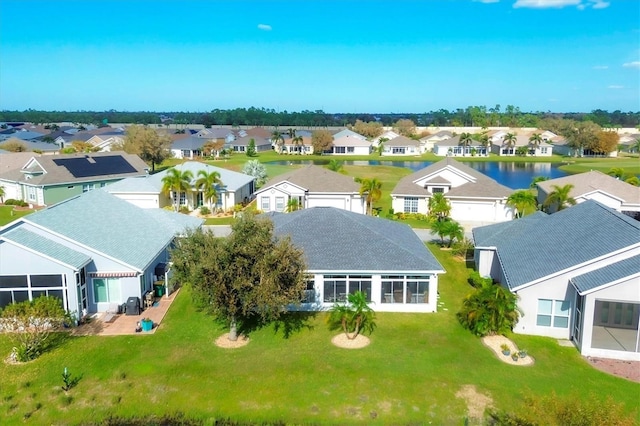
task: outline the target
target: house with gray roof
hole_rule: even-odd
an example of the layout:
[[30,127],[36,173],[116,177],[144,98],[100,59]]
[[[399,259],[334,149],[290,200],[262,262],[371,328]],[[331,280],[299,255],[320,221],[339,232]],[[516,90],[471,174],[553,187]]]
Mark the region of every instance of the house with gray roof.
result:
[[169,257],[169,250],[176,236],[183,235],[187,230],[201,226],[202,220],[160,209],[151,210],[141,209],[100,189],[67,200],[17,220],[0,229],[0,308],[12,303],[31,300],[43,294],[60,298],[64,307],[79,318],[88,313],[117,310],[132,296],[141,301],[159,280],[166,286],[171,273],[166,267]]
[[247,134],[246,136],[236,138],[225,146],[232,149],[234,153],[235,152],[242,153],[246,153],[251,142],[253,140],[255,147],[256,152],[272,151],[272,145],[270,137],[266,137],[252,136]]
[[420,146],[420,142],[416,140],[411,139],[404,136],[398,136],[383,143],[383,148],[380,154],[384,156],[401,155],[421,155]]
[[341,155],[369,155],[372,150],[372,143],[366,140],[356,136],[347,136],[337,137],[339,138],[334,137],[332,149],[324,154]]
[[7,198],[18,199],[37,206],[48,206],[128,177],[137,176],[146,176],[148,169],[147,164],[136,155],[123,152],[105,152],[103,153],[78,153],[65,155],[47,156],[33,156],[18,169],[4,170],[0,169],[0,185],[4,186]]
[[343,129],[333,135],[334,139],[338,139],[346,136],[358,138],[362,140],[366,140],[367,139],[365,136],[353,131],[349,129]]
[[[590,199],[595,200],[605,205],[618,211],[640,220],[640,188],[598,171],[591,171],[540,182],[536,184],[538,192],[537,196],[538,204],[543,204],[549,195],[554,190],[553,186],[562,187],[566,185],[573,185],[568,195],[575,199],[576,203],[581,203]],[[552,205],[548,207],[548,212],[555,212],[558,206]]]
[[446,130],[442,130],[430,135],[425,136],[419,139],[422,148],[422,152],[430,152],[434,151],[434,147],[436,143],[446,139],[448,139],[454,136],[452,132]]
[[541,134],[542,141],[539,144],[535,145],[530,139],[533,133],[528,133],[523,135],[517,135],[513,142],[508,142],[505,135],[498,139],[494,138],[491,147],[491,151],[495,154],[502,156],[513,156],[518,155],[518,148],[524,149],[525,155],[538,156],[551,156],[555,147]]
[[523,313],[513,332],[571,340],[584,356],[604,357],[640,361],[639,332],[640,304],[640,222],[593,200],[588,200],[580,204],[550,215],[540,212],[512,221],[472,229],[475,246],[474,259],[478,272],[483,276],[492,278],[519,297],[518,305]]
[[107,187],[107,191],[120,198],[126,200],[135,205],[142,208],[162,208],[173,205],[174,196],[179,198],[179,205],[193,211],[202,206],[207,206],[208,200],[204,199],[202,189],[196,188],[195,183],[200,177],[199,173],[218,173],[222,183],[216,186],[217,198],[211,209],[227,211],[232,209],[237,204],[246,203],[250,200],[255,189],[255,178],[249,175],[195,161],[188,161],[173,167],[181,172],[188,171],[193,177],[190,185],[192,190],[178,194],[164,192],[163,178],[168,174],[170,169],[151,175],[121,180]]
[[513,209],[506,205],[506,200],[513,191],[474,169],[449,157],[402,178],[391,192],[393,211],[397,212],[429,214],[429,199],[436,193],[442,193],[451,205],[450,217],[459,222],[479,224],[485,224],[512,220],[514,213]]
[[473,139],[467,144],[463,146],[460,141],[461,137],[459,135],[435,141],[433,147],[433,152],[438,156],[488,156],[488,147],[478,140]]
[[313,207],[333,207],[361,214],[366,214],[366,201],[360,194],[360,184],[356,183],[353,178],[327,169],[323,167],[313,165],[309,165],[290,172],[277,176],[265,183],[255,194],[258,209],[264,212],[283,212],[289,210],[292,203],[299,209],[305,209]]
[[378,312],[433,312],[437,311],[438,275],[446,272],[409,226],[384,219],[355,213],[332,207],[314,207],[286,214],[280,213],[270,213],[266,215],[274,223],[274,232],[277,237],[289,237],[294,245],[302,249],[307,267],[308,280],[305,298],[300,306],[294,308],[305,310],[327,310],[337,302],[345,302],[348,294],[358,291],[364,292],[368,302],[372,303]]

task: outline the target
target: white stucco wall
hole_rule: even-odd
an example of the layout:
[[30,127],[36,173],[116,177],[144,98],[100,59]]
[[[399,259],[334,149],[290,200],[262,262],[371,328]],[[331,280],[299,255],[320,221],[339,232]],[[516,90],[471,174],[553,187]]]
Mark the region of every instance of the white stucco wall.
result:
[[160,195],[158,194],[152,194],[130,193],[111,193],[115,196],[141,208],[160,208],[165,206],[161,206],[159,201]]
[[513,211],[504,202],[489,200],[485,201],[477,200],[468,200],[450,199],[451,205],[451,210],[450,215],[453,220],[460,221],[489,222],[501,222],[513,219]]

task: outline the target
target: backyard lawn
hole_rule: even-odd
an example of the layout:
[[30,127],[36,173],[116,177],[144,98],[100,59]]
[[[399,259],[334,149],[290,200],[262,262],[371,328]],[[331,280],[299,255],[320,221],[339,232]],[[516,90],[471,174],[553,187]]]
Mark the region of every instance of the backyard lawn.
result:
[[22,209],[18,210],[14,210],[14,206],[10,205],[4,206],[3,204],[0,208],[0,226],[3,226],[21,217],[33,212],[35,210],[24,210]]
[[[435,247],[430,247],[448,272],[440,278],[440,312],[431,314],[378,314],[378,330],[373,333],[369,347],[356,350],[339,349],[330,343],[333,333],[328,330],[323,313],[299,323],[289,321],[294,330],[287,339],[283,328],[267,327],[250,333],[250,344],[238,349],[220,349],[212,342],[227,330],[193,308],[188,287],[181,291],[156,334],[112,337],[89,336],[69,338],[56,349],[25,365],[3,365],[0,369],[0,416],[5,424],[62,424],[97,421],[108,416],[138,416],[182,412],[191,417],[206,419],[229,417],[237,421],[333,424],[365,423],[370,424],[461,424],[468,411],[468,404],[484,401],[497,408],[512,411],[527,410],[525,398],[529,396],[547,396],[554,392],[560,397],[584,399],[592,395],[603,402],[609,397],[624,405],[629,414],[637,413],[640,385],[594,370],[572,347],[560,347],[554,339],[516,335],[510,337],[536,359],[533,367],[512,366],[499,361],[477,338],[461,328],[455,318],[455,312],[469,289],[465,264]],[[79,383],[66,394],[60,389],[65,366],[73,376],[80,377]],[[0,354],[3,358],[11,351],[7,336],[0,335]],[[464,388],[474,391],[469,401],[455,395]]]

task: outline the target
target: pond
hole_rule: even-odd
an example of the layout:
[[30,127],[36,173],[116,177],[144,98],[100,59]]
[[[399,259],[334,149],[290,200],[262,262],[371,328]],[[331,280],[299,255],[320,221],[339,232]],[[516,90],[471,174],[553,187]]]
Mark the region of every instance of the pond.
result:
[[[561,164],[555,163],[521,162],[495,162],[471,161],[462,163],[475,169],[502,184],[512,189],[519,189],[528,188],[534,177],[543,176],[553,179],[569,175],[557,167]],[[346,165],[373,166],[379,165],[388,166],[402,167],[417,171],[434,163],[427,161],[395,161],[373,160],[359,160],[357,161],[342,161]],[[266,164],[283,165],[304,164],[327,165],[330,160],[285,160],[269,162]]]

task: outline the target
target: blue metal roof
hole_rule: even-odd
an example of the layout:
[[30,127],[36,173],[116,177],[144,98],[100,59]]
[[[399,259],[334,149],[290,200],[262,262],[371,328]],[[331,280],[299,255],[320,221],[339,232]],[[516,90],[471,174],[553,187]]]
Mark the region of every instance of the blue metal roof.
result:
[[589,200],[551,215],[538,213],[508,222],[474,228],[473,235],[476,247],[495,247],[509,288],[515,289],[530,282],[621,249],[640,243],[640,222],[594,201]]
[[572,278],[571,280],[575,287],[581,295],[587,292],[612,282],[636,275],[638,283],[638,294],[640,294],[640,254],[617,262],[598,269]]

